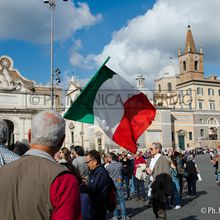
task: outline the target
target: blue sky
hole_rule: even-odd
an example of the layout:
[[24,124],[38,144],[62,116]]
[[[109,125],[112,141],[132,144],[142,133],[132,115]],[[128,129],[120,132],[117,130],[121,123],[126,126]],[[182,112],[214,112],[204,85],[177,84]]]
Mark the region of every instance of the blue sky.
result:
[[[206,76],[213,73],[220,74],[220,66],[219,62],[220,56],[220,24],[220,17],[219,13],[220,3],[218,0],[212,0],[212,4],[207,0],[186,0],[182,1],[176,0],[160,0],[156,1],[148,0],[116,0],[106,1],[100,0],[74,1],[64,2],[61,0],[56,0],[55,29],[54,68],[60,67],[65,88],[71,76],[74,75],[81,83],[85,83],[93,74],[100,63],[104,61],[107,56],[111,56],[109,63],[110,67],[119,73],[133,79],[140,73],[146,76],[148,80],[147,87],[152,87],[153,81],[161,69],[169,63],[169,57],[172,56],[177,64],[177,51],[179,47],[184,49],[185,37],[188,23],[191,25],[193,34],[197,49],[202,45],[204,49],[205,69]],[[12,0],[0,0],[0,24],[1,28],[0,39],[0,56],[5,55],[11,57],[14,61],[14,67],[19,70],[22,75],[27,78],[44,84],[50,81],[50,13],[48,6],[43,3],[43,0],[20,0],[12,3]],[[210,20],[210,13],[212,16]]]

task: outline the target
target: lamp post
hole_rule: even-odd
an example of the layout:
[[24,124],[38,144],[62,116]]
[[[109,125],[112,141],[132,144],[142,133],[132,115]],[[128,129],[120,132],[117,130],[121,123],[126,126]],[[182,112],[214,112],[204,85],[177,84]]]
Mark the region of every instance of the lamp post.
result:
[[[44,0],[44,3],[49,5],[50,9],[50,71],[51,89],[51,109],[55,108],[54,107],[54,14],[56,5],[55,0]],[[67,0],[62,0],[65,1],[69,1]]]
[[84,146],[84,140],[83,135],[84,137],[84,131],[82,129],[80,133],[81,139],[81,143],[83,148]]
[[103,133],[101,131],[97,131],[95,134],[97,138],[98,151],[101,152],[102,150],[102,139]]
[[75,127],[72,121],[69,126],[69,127],[71,134],[71,141],[74,146],[74,129]]

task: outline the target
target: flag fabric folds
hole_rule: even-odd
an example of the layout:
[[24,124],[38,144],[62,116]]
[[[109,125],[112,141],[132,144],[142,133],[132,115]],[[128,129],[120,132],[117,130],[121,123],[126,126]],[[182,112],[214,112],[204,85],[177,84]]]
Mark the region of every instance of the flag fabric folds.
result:
[[65,114],[64,118],[84,123],[94,124],[102,128],[108,137],[122,147],[133,153],[135,153],[137,149],[137,140],[141,135],[151,124],[155,117],[156,111],[155,107],[153,106],[145,95],[134,87],[124,79],[105,65],[109,58],[108,58],[91,79],[79,95]]

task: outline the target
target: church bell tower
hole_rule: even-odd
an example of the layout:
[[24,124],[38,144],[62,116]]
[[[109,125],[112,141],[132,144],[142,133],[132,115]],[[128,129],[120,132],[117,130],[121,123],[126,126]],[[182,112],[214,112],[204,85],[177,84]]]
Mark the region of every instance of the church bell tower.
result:
[[184,53],[181,52],[181,49],[178,50],[179,70],[179,83],[180,83],[192,80],[199,80],[204,79],[203,59],[203,50],[201,47],[197,53],[196,49],[192,33],[190,26],[188,26],[188,30],[187,32]]

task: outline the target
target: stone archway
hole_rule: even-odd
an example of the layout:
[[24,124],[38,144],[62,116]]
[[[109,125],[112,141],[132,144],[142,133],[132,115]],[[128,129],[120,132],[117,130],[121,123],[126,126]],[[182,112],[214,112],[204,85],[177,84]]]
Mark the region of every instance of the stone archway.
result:
[[216,118],[210,117],[212,118],[209,118],[207,122],[209,127],[208,133],[209,137],[209,140],[218,140],[218,122]]
[[7,123],[9,131],[8,147],[10,150],[13,150],[14,144],[14,124],[11,120],[5,119],[3,120]]
[[218,131],[217,127],[209,127],[209,131],[208,132],[209,136],[209,140],[218,140]]

